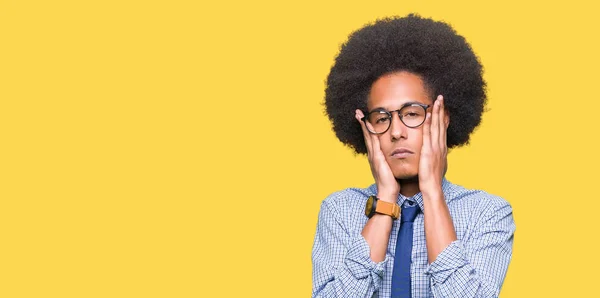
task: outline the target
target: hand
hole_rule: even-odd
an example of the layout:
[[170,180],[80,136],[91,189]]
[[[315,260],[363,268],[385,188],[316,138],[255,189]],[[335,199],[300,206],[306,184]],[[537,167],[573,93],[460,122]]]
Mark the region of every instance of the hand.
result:
[[447,165],[447,151],[446,134],[449,123],[449,117],[447,117],[445,112],[442,95],[438,95],[437,99],[434,103],[432,113],[427,113],[423,131],[423,142],[420,155],[419,170],[419,187],[421,192],[441,191],[442,187],[442,179],[445,173]]
[[361,121],[361,119],[364,115],[361,110],[356,109],[355,117],[360,123],[367,148],[368,158],[372,174],[376,182],[378,193],[377,195],[379,199],[390,202],[396,203],[398,195],[400,191],[400,186],[395,177],[381,150],[378,136],[369,132],[365,125],[370,125],[370,123]]

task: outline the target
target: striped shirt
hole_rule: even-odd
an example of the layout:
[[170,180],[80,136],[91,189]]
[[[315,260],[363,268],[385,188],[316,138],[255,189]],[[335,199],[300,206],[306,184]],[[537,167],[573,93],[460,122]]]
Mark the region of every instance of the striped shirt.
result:
[[[502,198],[479,190],[470,190],[450,182],[444,177],[442,188],[455,228],[457,239],[442,251],[433,263],[428,264],[423,212],[417,216],[414,223],[411,273],[412,297],[498,297],[511,259],[515,225],[510,204]],[[377,264],[370,259],[370,248],[361,233],[368,219],[364,213],[366,202],[369,196],[377,194],[376,184],[365,188],[350,188],[330,194],[322,203],[318,218],[316,233],[312,252],[313,280],[312,297],[390,297],[395,248],[400,224],[400,220],[394,220],[385,259]],[[417,203],[424,210],[422,194],[419,193],[409,198],[399,194],[397,202],[402,207]]]

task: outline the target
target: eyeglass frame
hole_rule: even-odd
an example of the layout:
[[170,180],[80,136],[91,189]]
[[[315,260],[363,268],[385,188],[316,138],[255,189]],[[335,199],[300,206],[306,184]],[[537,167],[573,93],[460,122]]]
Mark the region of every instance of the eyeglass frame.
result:
[[[365,124],[365,126],[370,133],[375,134],[383,134],[387,132],[391,127],[393,120],[393,112],[397,113],[400,120],[406,127],[412,128],[416,128],[422,125],[425,122],[426,118],[425,116],[423,120],[419,125],[413,126],[406,125],[404,122],[400,113],[401,110],[409,106],[413,106],[417,105],[423,108],[426,116],[428,108],[433,105],[429,105],[416,102],[411,102],[403,105],[400,109],[390,111],[384,110],[386,109],[380,108],[376,109],[369,112],[363,117],[361,119]],[[378,133],[376,132],[372,132],[368,127],[366,119],[374,112],[378,112],[379,113],[383,112],[387,114],[391,120],[389,123],[388,128],[382,132]]]

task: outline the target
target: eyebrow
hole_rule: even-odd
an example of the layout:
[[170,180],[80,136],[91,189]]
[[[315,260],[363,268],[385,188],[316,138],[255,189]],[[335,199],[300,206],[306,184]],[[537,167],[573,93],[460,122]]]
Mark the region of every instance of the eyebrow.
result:
[[[424,104],[424,103],[413,101],[409,102],[407,102],[402,105],[398,110],[410,105],[415,104]],[[389,111],[383,107],[377,107],[368,112],[377,111]]]

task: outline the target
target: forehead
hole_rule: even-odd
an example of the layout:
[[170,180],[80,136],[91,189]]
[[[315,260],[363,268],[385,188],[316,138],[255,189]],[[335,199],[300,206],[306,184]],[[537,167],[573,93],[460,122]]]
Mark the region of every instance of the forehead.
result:
[[371,87],[367,103],[368,109],[383,108],[391,110],[400,108],[404,104],[410,102],[416,102],[424,104],[431,104],[432,101],[426,89],[423,81],[420,76],[406,71],[402,71],[384,75],[376,80]]

